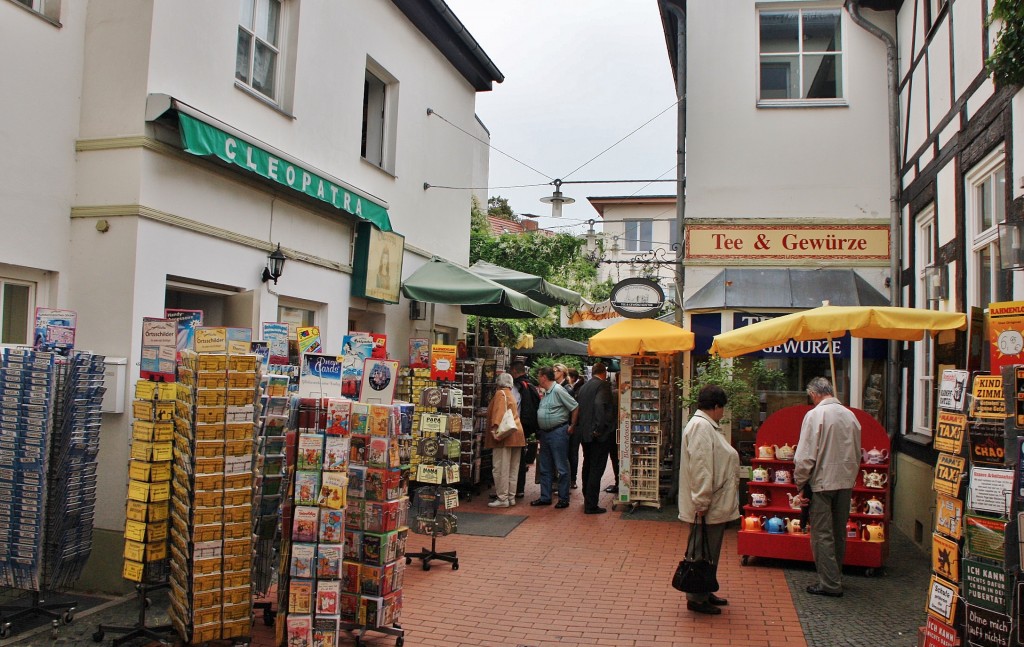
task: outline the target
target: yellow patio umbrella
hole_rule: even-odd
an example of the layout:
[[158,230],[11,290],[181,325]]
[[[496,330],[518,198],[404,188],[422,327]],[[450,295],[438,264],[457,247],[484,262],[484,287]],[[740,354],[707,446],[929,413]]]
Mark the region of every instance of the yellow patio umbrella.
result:
[[588,343],[588,353],[592,356],[623,356],[634,355],[646,352],[671,352],[692,350],[695,345],[694,333],[665,322],[654,319],[627,319],[611,326],[591,337]]
[[[939,331],[966,329],[967,319],[965,313],[943,312],[924,309],[884,306],[824,306],[794,313],[762,321],[715,336],[710,351],[724,358],[735,357],[785,343],[790,340],[804,341],[837,338],[849,333],[854,337],[908,341],[920,341],[926,332],[936,335]],[[835,378],[834,361],[829,344],[830,360],[834,382]]]

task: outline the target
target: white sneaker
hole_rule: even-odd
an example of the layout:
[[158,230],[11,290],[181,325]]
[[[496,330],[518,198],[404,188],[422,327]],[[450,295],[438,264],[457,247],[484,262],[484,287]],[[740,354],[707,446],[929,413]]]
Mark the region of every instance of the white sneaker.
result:
[[509,502],[499,499],[487,503],[488,507],[496,508],[503,507],[510,507]]
[[516,505],[516,501],[514,497],[514,496],[508,501],[509,507],[511,507]]

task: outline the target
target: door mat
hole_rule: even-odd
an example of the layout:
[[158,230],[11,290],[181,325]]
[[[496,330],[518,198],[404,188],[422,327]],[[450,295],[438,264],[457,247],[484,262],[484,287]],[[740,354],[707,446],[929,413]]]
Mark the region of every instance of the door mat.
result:
[[621,519],[625,520],[679,522],[677,504],[674,502],[670,504],[663,504],[661,508],[657,508],[639,505],[634,507],[629,503],[617,503],[616,509],[626,508],[621,515]]
[[458,528],[457,533],[464,535],[495,537],[505,537],[528,517],[524,515],[496,514],[473,512],[456,512]]

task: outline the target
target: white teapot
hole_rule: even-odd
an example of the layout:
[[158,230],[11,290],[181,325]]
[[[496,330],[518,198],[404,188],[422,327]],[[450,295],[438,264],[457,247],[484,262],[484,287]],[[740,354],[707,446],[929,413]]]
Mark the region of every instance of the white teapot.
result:
[[775,449],[770,445],[762,445],[758,447],[758,457],[762,459],[775,459]]
[[884,515],[884,504],[876,497],[873,496],[864,502],[864,513],[868,515],[879,516]]
[[863,480],[865,487],[879,489],[884,488],[888,480],[887,474],[875,471],[869,472],[865,470],[862,470]]
[[762,466],[759,466],[752,469],[751,476],[751,480],[754,482],[768,482],[769,478],[769,472],[767,468]]
[[774,446],[775,457],[780,460],[792,460],[795,454],[796,445],[790,446],[788,443],[781,446]]
[[791,471],[783,469],[777,469],[774,471],[773,482],[780,484],[788,484],[792,483],[792,475]]
[[882,464],[888,461],[889,453],[885,448],[880,450],[874,447],[870,450],[866,450],[862,448],[862,461],[867,464]]
[[768,505],[768,499],[767,494],[763,493],[755,493],[750,494],[751,501],[751,505],[755,507],[764,507]]

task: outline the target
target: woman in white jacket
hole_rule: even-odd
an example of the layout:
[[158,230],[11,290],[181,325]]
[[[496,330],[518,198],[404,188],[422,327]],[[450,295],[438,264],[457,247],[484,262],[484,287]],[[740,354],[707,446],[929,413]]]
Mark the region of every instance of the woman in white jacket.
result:
[[[697,411],[683,429],[678,504],[680,520],[690,524],[690,534],[685,557],[691,559],[709,559],[717,568],[726,524],[739,517],[738,486],[739,457],[737,452],[726,440],[719,425],[728,397],[719,385],[707,385],[698,393]],[[687,593],[687,609],[699,613],[714,615],[722,613],[720,607],[727,604],[727,600],[714,594],[697,594]],[[704,544],[697,522],[702,516],[706,522],[708,542]]]

